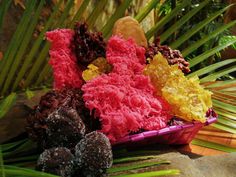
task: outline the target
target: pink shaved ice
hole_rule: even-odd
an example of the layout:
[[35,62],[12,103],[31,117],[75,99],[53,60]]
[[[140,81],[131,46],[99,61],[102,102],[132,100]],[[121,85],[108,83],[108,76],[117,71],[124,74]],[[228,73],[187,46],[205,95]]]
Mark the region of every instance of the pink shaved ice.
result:
[[144,48],[137,46],[133,40],[125,40],[117,36],[113,36],[108,42],[106,55],[108,62],[114,66],[112,73],[102,75],[93,79],[82,86],[84,93],[83,97],[85,102],[86,107],[90,109],[90,111],[95,110],[95,116],[100,119],[102,126],[101,132],[107,135],[109,139],[113,142],[127,135],[131,132],[136,132],[142,129],[145,130],[154,130],[164,128],[171,117],[169,113],[170,108],[168,103],[160,97],[154,95],[155,90],[150,81],[149,77],[142,74],[142,71],[145,65]]
[[52,67],[53,69],[54,83],[54,89],[59,89],[59,90],[66,87],[77,88],[81,88],[83,82],[82,81],[82,76],[81,78],[82,72],[76,62],[76,57],[72,50],[71,49],[71,41],[74,35],[74,31],[69,29],[56,29],[58,30],[51,31],[46,33],[47,40],[51,42],[51,47],[49,52],[50,56],[50,60],[49,63]]

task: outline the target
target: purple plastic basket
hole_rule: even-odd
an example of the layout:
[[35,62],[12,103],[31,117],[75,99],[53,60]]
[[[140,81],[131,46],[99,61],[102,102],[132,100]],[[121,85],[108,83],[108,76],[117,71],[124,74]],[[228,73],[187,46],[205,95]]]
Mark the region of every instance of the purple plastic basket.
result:
[[113,146],[119,146],[121,145],[128,146],[154,144],[158,143],[161,144],[173,144],[177,145],[186,144],[190,143],[199,130],[204,126],[206,126],[213,123],[217,121],[217,115],[216,117],[212,117],[208,118],[205,124],[196,121],[183,124],[184,125],[175,125],[171,126],[158,130],[147,131],[140,133],[132,135],[127,136],[120,139],[113,144]]

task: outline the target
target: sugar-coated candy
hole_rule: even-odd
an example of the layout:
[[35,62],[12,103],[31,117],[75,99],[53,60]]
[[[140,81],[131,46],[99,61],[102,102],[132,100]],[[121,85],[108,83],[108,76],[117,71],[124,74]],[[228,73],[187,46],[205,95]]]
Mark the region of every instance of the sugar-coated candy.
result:
[[79,89],[64,89],[60,90],[51,90],[41,97],[41,99],[39,103],[32,112],[28,118],[27,116],[27,125],[26,129],[31,139],[38,142],[38,144],[43,145],[47,135],[46,131],[48,126],[46,120],[50,114],[57,110],[61,106],[65,105],[71,109],[72,109],[76,110],[78,114],[86,125],[86,130],[89,131],[95,127],[91,124],[94,124],[94,119],[91,119],[89,110],[85,107],[84,102],[82,96],[82,91]]
[[73,161],[74,157],[72,153],[71,153],[69,149],[62,147],[56,147],[58,148],[53,148],[45,150],[39,157],[38,159],[36,168],[37,170],[53,174],[63,177],[70,177],[72,173],[73,169]]
[[49,115],[46,119],[46,126],[47,126],[46,130],[46,134],[43,141],[43,147],[45,148],[58,147],[66,147],[72,149],[74,148],[78,141],[79,141],[84,137],[86,129],[85,130],[85,125],[83,121],[75,109],[67,107],[60,107],[60,108]]
[[75,173],[81,174],[84,176],[88,176],[95,177],[100,176],[106,172],[106,169],[110,168],[112,165],[112,161],[113,161],[111,145],[108,138],[103,134],[99,132],[95,131],[88,134],[76,145],[75,150],[75,167],[77,167],[77,172]]

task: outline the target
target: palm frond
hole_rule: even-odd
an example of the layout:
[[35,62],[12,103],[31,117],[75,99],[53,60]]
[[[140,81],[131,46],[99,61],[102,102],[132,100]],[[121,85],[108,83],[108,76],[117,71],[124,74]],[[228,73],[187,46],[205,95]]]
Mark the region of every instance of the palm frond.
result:
[[28,46],[32,37],[33,33],[38,21],[40,14],[41,11],[45,2],[44,0],[41,0],[35,12],[35,13],[32,18],[28,28],[25,32],[27,35],[24,36],[22,40],[22,42],[16,54],[15,55],[13,63],[9,71],[9,73],[6,80],[4,84],[4,86],[1,93],[2,93],[3,96],[6,93],[10,86],[12,80],[15,75],[16,72],[19,66],[20,65],[24,55],[26,53],[27,49]]
[[160,0],[151,0],[146,6],[139,10],[139,12],[135,17],[135,19],[139,22],[141,22],[150,12],[152,10],[158,5],[159,2],[160,4]]
[[176,169],[170,169],[168,170],[163,170],[150,172],[146,172],[142,173],[134,174],[120,175],[114,177],[153,177],[171,175],[179,175],[180,173],[180,171]]
[[214,106],[218,107],[222,108],[220,107],[224,108],[224,110],[234,113],[236,113],[236,106],[234,106],[234,105],[223,102],[213,99],[213,102]]
[[2,177],[5,177],[6,175],[5,176],[4,165],[2,153],[2,149],[0,145],[0,167],[1,173],[0,173]]
[[27,71],[29,70],[29,66],[31,65],[32,61],[34,58],[39,49],[41,44],[43,43],[44,39],[45,32],[49,30],[49,29],[53,27],[53,21],[56,15],[59,11],[59,7],[60,7],[63,0],[60,0],[58,4],[56,5],[52,11],[52,13],[49,18],[45,24],[44,28],[41,32],[37,38],[37,39],[34,43],[29,53],[23,63],[22,67],[21,67],[17,76],[14,82],[12,89],[12,91],[15,91],[19,83],[22,79]]
[[216,81],[208,83],[206,82],[204,83],[206,88],[213,92],[212,99],[213,103],[213,107],[214,109],[218,114],[219,115],[218,122],[212,125],[210,125],[218,129],[232,133],[236,133],[236,106],[236,91],[228,91],[227,89],[236,87],[236,80],[234,79],[235,80],[221,81]]
[[29,98],[29,100],[34,97],[35,93],[34,95],[34,92],[27,88],[25,92],[25,94],[28,100]]
[[126,10],[129,6],[132,1],[133,0],[125,0],[127,1],[123,1],[120,6],[119,6],[111,17],[104,26],[101,31],[102,32],[104,37],[106,38],[111,34],[111,30],[116,20],[122,17],[123,16],[124,16]]
[[32,170],[27,168],[15,167],[16,166],[3,165],[4,169],[0,169],[1,171],[0,173],[4,173],[3,172],[8,176],[17,176],[32,177],[36,177],[40,176],[45,177],[58,177],[58,176],[42,172],[36,171],[37,170]]
[[235,134],[236,134],[236,132],[235,128],[232,128],[226,125],[220,123],[216,123],[212,125],[211,126],[221,130]]
[[4,117],[4,116],[10,109],[14,104],[16,100],[17,95],[15,94],[17,93],[12,93],[9,95],[0,102],[0,119]]
[[212,72],[219,68],[223,67],[227,65],[231,64],[233,65],[236,61],[236,59],[229,59],[224,61],[218,62],[216,63],[206,67],[200,69],[187,75],[187,77],[191,77],[195,75],[200,76],[211,73]]
[[225,88],[229,88],[230,87],[235,86],[236,82],[236,80],[234,79],[230,80],[221,81],[211,82],[207,84],[206,85],[205,87],[209,89],[216,90],[221,90]]
[[41,72],[40,73],[40,74],[35,83],[34,86],[38,86],[41,82],[42,83],[43,80],[45,80],[45,78],[51,77],[47,75],[49,75],[53,72],[50,71],[52,70],[50,66],[48,65],[50,64],[46,64],[43,68]]
[[36,4],[36,1],[26,1],[28,2],[26,5],[26,9],[16,30],[12,38],[7,50],[4,55],[3,60],[1,63],[0,75],[1,75],[0,79],[1,93],[3,92],[2,90],[3,84],[5,80],[9,70],[14,60],[14,58],[21,44],[21,42],[27,29],[28,23],[29,23],[31,18],[31,14]]
[[178,13],[182,11],[182,9],[188,5],[189,5],[189,1],[188,0],[184,0],[182,3],[177,6],[176,7],[176,8],[172,10],[172,12],[168,14],[164,17],[158,22],[148,31],[147,30],[146,36],[148,40],[156,33],[165,25],[173,19]]
[[69,27],[72,28],[75,22],[80,20],[89,3],[90,3],[90,0],[85,0],[87,1],[83,1],[83,2],[73,18]]
[[67,26],[66,19],[68,16],[70,11],[73,6],[74,1],[72,0],[68,0],[61,16],[57,22],[57,26],[55,27],[61,28],[65,28]]
[[[221,37],[219,41],[219,45],[223,45],[229,41],[233,39],[236,39],[236,36],[228,35],[224,35],[226,36]],[[230,46],[233,48],[236,49],[236,44],[234,44]],[[234,25],[236,22],[234,21],[233,21],[230,23],[235,22]]]
[[19,146],[26,142],[27,140],[28,139],[23,139],[18,141],[17,141],[5,144],[2,144],[1,146],[2,152],[10,151],[10,150],[14,149]]
[[178,38],[177,40],[170,44],[170,47],[174,49],[178,48],[178,47],[186,41],[188,40],[195,34],[203,28],[213,20],[216,18],[232,6],[233,5],[230,5],[214,13],[204,20],[198,24],[192,29],[187,32],[183,35]]
[[[50,47],[50,43],[48,42],[47,41],[44,45],[44,46],[40,52],[40,53],[37,59],[33,64],[30,70],[29,69],[29,74],[27,76],[25,80],[24,86],[25,88],[31,85],[34,78],[36,78],[39,72],[40,68],[44,67],[41,65],[46,65],[48,64],[47,55],[48,57],[48,52]],[[71,1],[68,1],[65,7],[65,9],[61,15],[59,19],[56,23],[56,24],[51,27],[55,28],[60,28],[65,27],[65,21],[66,17],[68,17],[70,9],[71,8],[73,4],[73,0],[69,0]]]
[[235,121],[227,118],[222,117],[224,116],[219,115],[218,120],[217,122],[222,124],[233,128],[234,129],[236,129],[236,125]]
[[[205,43],[218,35],[228,29],[232,27],[236,24],[236,21],[233,21],[220,27],[214,31],[210,34],[207,34],[201,39],[197,41],[193,44],[182,51],[182,54],[184,57],[188,55],[192,52],[197,49]],[[219,45],[221,45],[220,43]]]
[[37,75],[39,71],[43,64],[47,64],[47,60],[48,52],[50,47],[50,43],[48,42],[46,42],[37,59],[33,64],[32,68],[30,69],[29,73],[26,78],[25,80],[24,87],[26,88],[30,85],[33,80]]
[[232,152],[236,152],[236,149],[234,148],[233,148],[219,144],[203,140],[198,139],[194,139],[191,143],[192,144],[205,147],[218,150],[231,153]]
[[20,146],[15,146],[14,149],[13,149],[9,151],[3,151],[3,157],[6,158],[16,158],[16,155],[19,154],[25,154],[29,153],[32,149],[35,149],[37,145],[35,145],[37,144],[29,140],[25,141],[22,143],[18,145]]
[[138,163],[137,165],[137,163],[127,166],[113,167],[107,170],[109,171],[106,172],[110,173],[114,173],[118,172],[131,170],[143,168],[153,166],[161,165],[166,164],[170,164],[170,162],[168,161],[163,160],[163,161],[152,162],[148,162]]
[[[24,138],[17,141],[1,145],[2,151],[2,156],[4,159],[5,164],[4,167],[4,173],[7,175],[18,173],[19,175],[30,176],[32,172],[36,174],[33,175],[42,175],[48,177],[49,174],[38,172],[31,169],[35,164],[35,163],[38,158],[40,152],[36,151],[35,152],[36,144],[29,140]],[[124,150],[125,154],[129,154],[130,156],[125,155],[125,157],[121,158],[114,157],[114,166],[109,169],[107,173],[113,176],[117,173],[123,173],[123,175],[128,175],[132,169],[141,170],[147,167],[150,167],[162,165],[166,165],[170,164],[170,161],[162,160],[164,159],[159,159],[156,153],[160,151],[150,150],[145,151],[139,150],[128,152],[125,148]],[[154,174],[160,174],[165,175],[177,173],[178,170],[173,171],[172,170],[168,171],[153,171]],[[129,163],[132,162],[132,165]],[[116,152],[118,151],[113,151]]]
[[132,157],[118,158],[114,159],[113,164],[119,164],[123,163],[134,162],[143,160],[147,160],[156,158],[159,156],[153,155],[155,156],[151,155],[153,156],[142,156]]
[[92,28],[94,25],[102,10],[105,5],[106,5],[107,1],[108,0],[104,0],[100,1],[96,1],[95,7],[88,18],[87,19],[86,21],[89,27]]
[[9,7],[10,7],[11,1],[12,0],[4,0],[0,2],[0,33],[1,31],[4,19],[5,16],[7,12]]
[[226,75],[226,74],[231,73],[236,71],[236,67],[234,66],[224,69],[221,70],[212,74],[202,78],[203,79],[200,79],[201,82],[205,82],[212,81],[216,80],[216,79]]
[[228,42],[223,45],[217,46],[213,48],[210,50],[206,51],[198,56],[194,58],[189,61],[190,65],[190,67],[192,67],[198,64],[206,59],[211,56],[216,54],[216,52],[220,51],[233,44],[236,42],[236,39],[232,39],[231,41],[226,41]]
[[205,0],[207,1],[203,1],[197,8],[194,8],[189,12],[185,15],[179,20],[171,26],[164,32],[160,35],[160,42],[161,44],[166,41],[167,38],[169,37],[180,28],[187,22],[196,14],[210,2],[210,0]]

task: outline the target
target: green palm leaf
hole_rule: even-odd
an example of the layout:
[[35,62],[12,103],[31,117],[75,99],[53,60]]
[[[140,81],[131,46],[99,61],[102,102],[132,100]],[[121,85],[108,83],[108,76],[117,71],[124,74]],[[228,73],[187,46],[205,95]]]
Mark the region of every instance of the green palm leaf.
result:
[[[27,168],[23,168],[12,166],[5,165],[4,167],[4,173],[8,176],[16,176],[33,177],[58,177],[58,176],[46,173],[33,170]],[[0,168],[1,172],[0,173],[2,173],[3,172]]]
[[0,102],[0,119],[4,117],[4,116],[10,109],[14,104],[16,100],[17,95],[15,94],[17,93],[12,93],[9,95]]
[[170,44],[170,47],[174,49],[177,48],[195,34],[203,28],[213,20],[224,12],[229,8],[232,6],[230,5],[231,6],[227,6],[227,7],[220,10],[214,13],[204,20],[198,24],[192,29],[187,32],[183,35],[177,39],[177,40]]
[[48,64],[46,64],[43,68],[39,75],[39,76],[36,81],[34,85],[34,86],[38,86],[44,79],[45,81],[45,77],[46,79],[49,74],[51,75],[48,77],[52,77],[51,74],[52,72],[51,71],[52,69],[50,65]]
[[146,172],[142,173],[134,174],[120,175],[114,177],[153,177],[171,175],[179,175],[180,173],[180,171],[175,169],[171,169],[169,170],[163,170],[150,172]]
[[169,37],[180,28],[196,14],[210,2],[210,0],[207,0],[203,2],[196,8],[194,8],[180,19],[180,20],[175,23],[170,27],[163,33],[160,36],[160,43],[161,43],[165,42],[168,37]]
[[68,16],[70,11],[73,6],[74,1],[72,0],[68,0],[66,4],[65,8],[61,16],[57,22],[58,25],[57,26],[58,28],[62,28],[66,27],[67,23],[66,24],[66,19]]
[[235,121],[230,119],[224,118],[220,115],[219,114],[217,122],[223,124],[232,128],[236,129],[236,122]]
[[217,46],[212,49],[205,52],[194,58],[189,61],[190,65],[190,67],[192,67],[207,59],[209,57],[213,55],[215,55],[216,52],[220,51],[233,44],[236,42],[236,39],[232,39],[231,41],[227,41],[224,45]]
[[236,106],[234,106],[234,105],[223,102],[213,99],[213,105],[220,108],[225,108],[223,109],[233,113],[236,113]]
[[206,36],[202,37],[203,38],[197,41],[193,44],[188,47],[181,52],[184,57],[186,56],[198,48],[205,43],[211,39],[215,37],[226,30],[232,27],[236,24],[236,21],[233,21],[220,27],[210,34],[204,35]]
[[73,18],[69,27],[72,28],[75,22],[80,20],[89,3],[90,3],[90,0],[87,0],[83,1],[83,2],[80,7],[79,10],[78,10]]
[[[26,33],[27,28],[28,24],[29,23],[31,18],[31,14],[36,4],[36,1],[26,1],[28,2],[26,5],[26,10],[23,15],[21,20],[16,30],[8,47],[8,49],[5,53],[3,58],[3,62],[1,62],[0,75],[1,75],[0,80],[0,86],[3,87],[3,83],[5,80],[9,70],[14,60],[14,58],[17,52],[25,33]],[[3,89],[1,88],[0,88],[1,91]]]
[[188,0],[184,0],[181,4],[179,4],[176,8],[172,10],[172,12],[168,14],[153,26],[146,34],[146,36],[148,40],[157,32],[166,24],[172,20],[179,12],[181,12],[182,9],[188,5],[189,5],[189,1]]
[[11,1],[12,0],[2,0],[0,3],[0,33],[1,31],[4,19],[5,16],[7,12],[9,7],[10,7]]
[[219,144],[211,142],[198,139],[194,139],[191,143],[192,144],[201,146],[209,148],[218,150],[226,152],[236,152],[236,149],[234,148],[233,148]]
[[203,74],[208,74],[217,69],[227,65],[230,64],[232,64],[236,62],[236,59],[229,59],[224,61],[218,62],[216,63],[206,67],[200,69],[188,75],[187,77],[191,77],[195,75],[200,76],[205,75]]
[[107,1],[108,0],[103,0],[99,1],[96,1],[95,7],[88,18],[87,19],[86,21],[87,23],[90,28],[93,27],[96,21],[105,5],[106,5]]
[[115,159],[113,160],[113,164],[117,164],[118,162],[118,164],[122,163],[133,162],[144,160],[147,160],[157,158],[157,156],[152,156],[154,155],[150,156],[144,156],[132,157],[128,157]]
[[[26,76],[25,84],[25,88],[31,85],[32,84],[32,80],[38,75],[39,71],[43,64],[47,65],[48,61],[47,60],[48,53],[50,46],[49,42],[46,42],[37,59],[33,64],[32,68],[31,68],[27,77]],[[60,17],[58,21],[55,25],[55,27],[53,24],[53,28],[64,27],[65,27],[65,21],[66,18],[69,14],[69,12],[73,4],[73,0],[69,0],[66,5],[65,9]]]
[[221,90],[223,88],[227,88],[236,84],[236,79],[231,79],[233,80],[228,80],[222,81],[212,82],[205,87],[211,89],[216,89]]
[[41,0],[40,3],[37,8],[34,16],[28,28],[25,33],[27,33],[26,34],[22,40],[21,46],[19,48],[14,59],[14,61],[11,68],[10,69],[9,73],[4,85],[3,89],[1,93],[3,94],[7,93],[6,92],[9,88],[11,82],[18,68],[21,63],[22,59],[24,55],[27,50],[28,45],[31,39],[35,28],[37,24],[38,19],[43,6],[45,2],[44,0]]
[[226,117],[230,120],[232,120],[236,121],[236,114],[234,114],[230,112],[225,111],[218,108],[216,108],[218,114],[222,116]]
[[221,130],[235,134],[236,134],[236,129],[220,123],[216,123],[212,125],[211,126]]
[[4,165],[2,153],[2,149],[0,145],[0,166],[1,174],[0,172],[1,176],[1,177],[5,177],[6,175],[4,169]]
[[117,19],[121,18],[123,15],[124,17],[125,11],[129,6],[132,1],[133,0],[125,0],[127,1],[123,1],[120,6],[119,6],[111,17],[104,26],[101,31],[102,32],[104,37],[106,38],[111,34],[111,30],[113,27],[113,26]]
[[44,62],[45,63],[47,64],[47,59],[46,61],[48,54],[48,52],[50,47],[50,43],[48,42],[46,42],[44,46],[37,59],[33,65],[30,71],[29,72],[28,77],[27,75],[24,85],[25,89],[26,88],[30,85],[32,81],[38,73],[40,69]]
[[139,22],[141,22],[151,11],[153,9],[157,6],[158,3],[160,3],[160,0],[151,0],[146,6],[139,10],[138,14],[135,16],[135,19]]
[[29,67],[30,66],[32,61],[36,55],[40,46],[44,40],[45,33],[51,26],[52,28],[53,21],[55,17],[59,10],[59,8],[63,0],[60,0],[57,5],[53,8],[53,11],[46,23],[43,30],[42,31],[35,42],[34,42],[33,46],[30,51],[28,55],[24,61],[22,66],[14,82],[12,89],[12,91],[15,91],[19,83],[22,79],[26,72],[28,71]]
[[202,82],[214,81],[215,80],[218,78],[220,78],[220,77],[232,72],[236,71],[236,67],[234,66],[227,68],[212,74],[205,77],[199,80]]
[[17,147],[20,145],[21,145],[27,141],[27,139],[23,139],[23,140],[16,141],[14,142],[1,145],[2,151],[3,152],[8,151]]
[[127,166],[113,167],[107,170],[109,171],[106,172],[110,173],[114,173],[123,171],[127,171],[130,170],[143,168],[153,166],[161,165],[166,164],[170,164],[170,162],[168,161],[159,161],[157,162],[145,162],[138,164],[134,164]]

